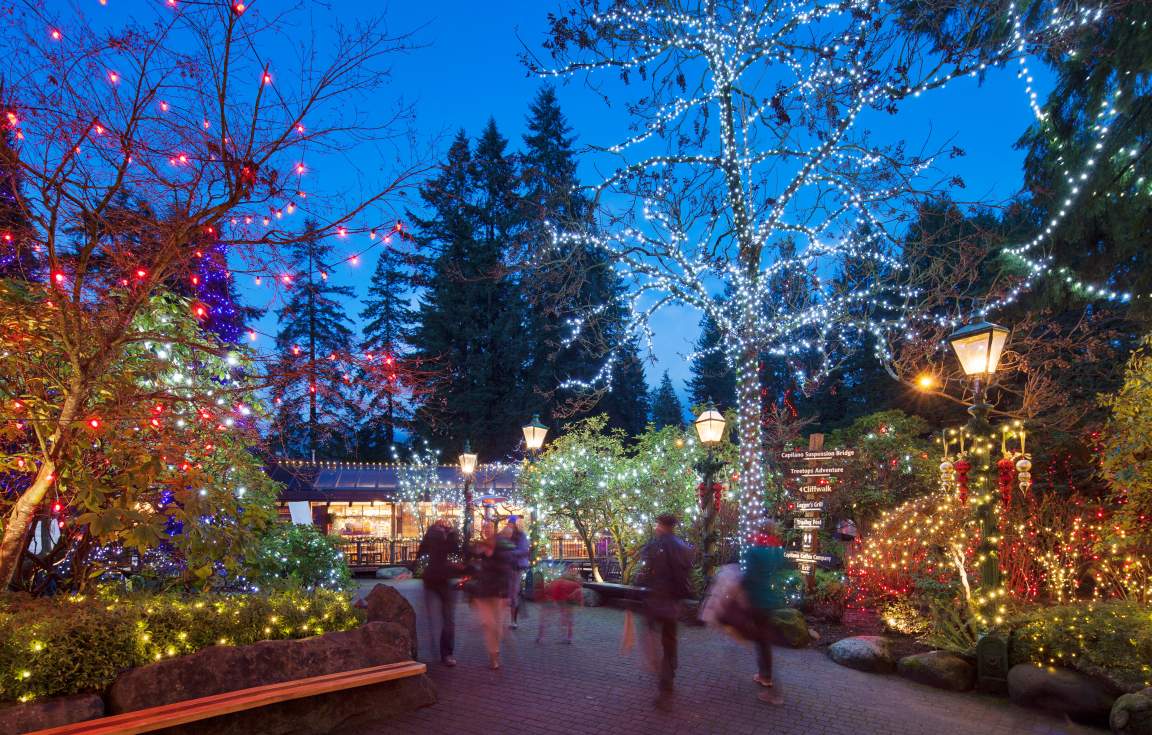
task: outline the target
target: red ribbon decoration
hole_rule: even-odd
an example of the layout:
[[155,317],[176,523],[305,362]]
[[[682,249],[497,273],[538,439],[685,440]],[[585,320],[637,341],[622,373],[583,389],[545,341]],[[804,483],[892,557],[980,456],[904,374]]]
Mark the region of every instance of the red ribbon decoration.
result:
[[963,504],[967,503],[968,497],[968,474],[971,468],[971,464],[965,459],[961,458],[954,463],[959,501]]

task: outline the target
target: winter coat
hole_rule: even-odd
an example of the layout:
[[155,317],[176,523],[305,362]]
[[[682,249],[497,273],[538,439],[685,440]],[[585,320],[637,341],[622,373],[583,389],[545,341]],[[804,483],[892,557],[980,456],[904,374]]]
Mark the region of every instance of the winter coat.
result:
[[786,607],[783,570],[785,564],[784,549],[780,546],[754,546],[746,549],[744,553],[744,570],[743,587],[751,608],[758,611],[768,611]]
[[461,551],[461,541],[457,530],[434,524],[425,534],[417,550],[417,558],[428,556],[422,575],[423,581],[428,584],[443,583],[454,577],[460,576],[462,569],[458,558]]
[[[483,598],[508,596],[509,581],[514,570],[514,547],[507,539],[497,538],[491,555],[481,552],[475,552],[473,559],[473,575],[466,588],[471,596]],[[482,544],[477,548],[483,548]]]
[[529,560],[530,556],[530,541],[528,535],[518,529],[512,534],[510,539],[514,548],[512,554],[514,568],[518,570],[527,570],[530,566]]
[[692,568],[692,551],[690,546],[672,533],[658,535],[641,549],[642,568],[640,575],[641,584],[647,589],[647,598],[650,606],[665,607],[669,604],[692,596],[691,572]]

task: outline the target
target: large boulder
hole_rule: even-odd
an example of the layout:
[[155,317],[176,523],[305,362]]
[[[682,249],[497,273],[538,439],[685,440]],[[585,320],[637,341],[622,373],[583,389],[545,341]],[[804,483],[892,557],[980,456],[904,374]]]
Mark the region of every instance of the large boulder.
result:
[[771,611],[771,620],[776,632],[784,644],[793,648],[802,648],[807,646],[812,642],[813,638],[803,615],[800,611],[790,608],[784,608]]
[[1053,667],[1043,667],[1030,662],[1014,665],[1008,672],[1008,688],[1009,698],[1018,705],[1062,713],[1079,722],[1098,724],[1107,723],[1116,695],[1106,684],[1084,674],[1068,669]]
[[879,636],[856,636],[843,639],[830,645],[827,653],[835,663],[861,671],[877,673],[892,673],[896,667],[896,662],[891,649],[891,642],[886,638]]
[[392,586],[377,583],[364,598],[363,603],[366,610],[366,621],[373,622],[395,623],[403,626],[408,633],[412,645],[411,658],[416,659],[418,654],[416,614],[412,606],[404,596]]
[[[186,656],[165,660],[125,672],[114,681],[107,694],[108,711],[115,714],[247,688],[408,660],[412,646],[406,630],[397,623],[370,622],[356,629],[299,640],[264,641],[243,647],[214,646]],[[267,735],[315,735],[360,727],[436,701],[436,691],[426,676],[420,676],[277,704],[164,731],[170,735],[234,735],[257,732]]]
[[105,713],[104,703],[100,696],[93,694],[82,694],[73,696],[54,698],[0,708],[0,733],[14,735],[71,724],[100,717]]
[[1124,694],[1115,701],[1110,712],[1109,723],[1113,732],[1119,735],[1152,735],[1152,688],[1147,688],[1139,692]]
[[899,660],[897,667],[899,675],[921,684],[947,690],[962,692],[973,688],[975,681],[975,667],[967,660],[957,655],[942,651],[934,651],[907,656]]

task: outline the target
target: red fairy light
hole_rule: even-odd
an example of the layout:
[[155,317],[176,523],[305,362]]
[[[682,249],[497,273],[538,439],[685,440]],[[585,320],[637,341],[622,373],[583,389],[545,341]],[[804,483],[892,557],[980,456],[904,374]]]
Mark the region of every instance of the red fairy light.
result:
[[282,284],[289,285],[291,284],[291,275],[287,274],[283,274],[281,277]]
[[360,261],[359,255],[354,255],[350,257],[349,261],[351,265],[355,266],[359,265]]
[[263,78],[263,84],[267,85],[271,84],[272,80],[270,73],[264,71]]
[[88,422],[89,427],[94,430],[100,429],[101,421],[97,418],[91,418]]
[[296,127],[296,132],[300,134],[304,134],[305,130],[304,126],[301,124],[297,124]]
[[293,354],[295,355],[299,355],[301,351],[301,349],[299,345],[293,345],[292,350]]
[[199,319],[205,318],[208,314],[208,308],[203,304],[197,303],[199,304],[194,305],[193,310],[194,315]]
[[160,108],[162,112],[166,112],[169,111],[169,105],[170,104],[165,101],[161,101],[159,104]]
[[320,271],[320,275],[322,279],[322,280],[326,281],[328,278],[328,274],[324,271]]
[[199,285],[200,280],[198,275],[192,275],[191,278],[191,283],[194,285]]
[[346,236],[347,232],[345,227],[339,227],[337,231],[338,236],[342,237]]
[[292,214],[294,212],[295,208],[295,204],[293,203],[289,203],[286,208],[288,213],[288,214]]
[[236,15],[241,15],[245,12],[246,8],[246,4],[242,2],[238,2],[233,5],[233,9]]
[[142,269],[137,269],[136,272],[136,277],[140,279],[146,278],[147,274],[146,270]]
[[299,175],[303,175],[304,171],[305,173],[305,168],[303,163],[302,162],[297,164],[296,169],[296,173]]
[[94,131],[95,131],[97,135],[102,135],[105,131],[104,127],[98,124],[94,126]]
[[57,29],[53,28],[50,32],[50,36],[53,40],[58,41],[62,39],[62,33]]
[[253,342],[257,340],[257,336],[256,332],[250,330],[248,333],[249,340]]
[[55,282],[59,285],[63,284],[65,280],[65,274],[58,271],[53,274],[53,278]]
[[109,71],[108,78],[111,84],[116,84],[119,82],[120,78],[117,72],[113,71]]
[[372,229],[369,234],[370,240],[375,240],[377,234],[375,229]]
[[53,514],[59,514],[62,509],[62,505],[59,501],[53,502],[52,510]]

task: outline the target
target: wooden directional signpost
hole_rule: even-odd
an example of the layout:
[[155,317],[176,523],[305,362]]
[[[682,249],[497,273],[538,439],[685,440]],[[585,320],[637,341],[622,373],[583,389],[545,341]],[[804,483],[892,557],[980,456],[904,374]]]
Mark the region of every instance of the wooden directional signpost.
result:
[[842,478],[845,472],[845,461],[856,456],[855,449],[823,449],[823,434],[811,434],[808,450],[790,450],[779,453],[781,462],[787,465],[786,481],[802,499],[795,502],[794,507],[797,515],[794,519],[794,527],[802,532],[801,550],[785,551],[785,557],[796,561],[799,568],[807,577],[809,586],[814,583],[814,571],[817,564],[832,562],[832,556],[819,554],[819,531],[823,524],[823,514],[825,503],[821,496],[832,492],[838,479]]

